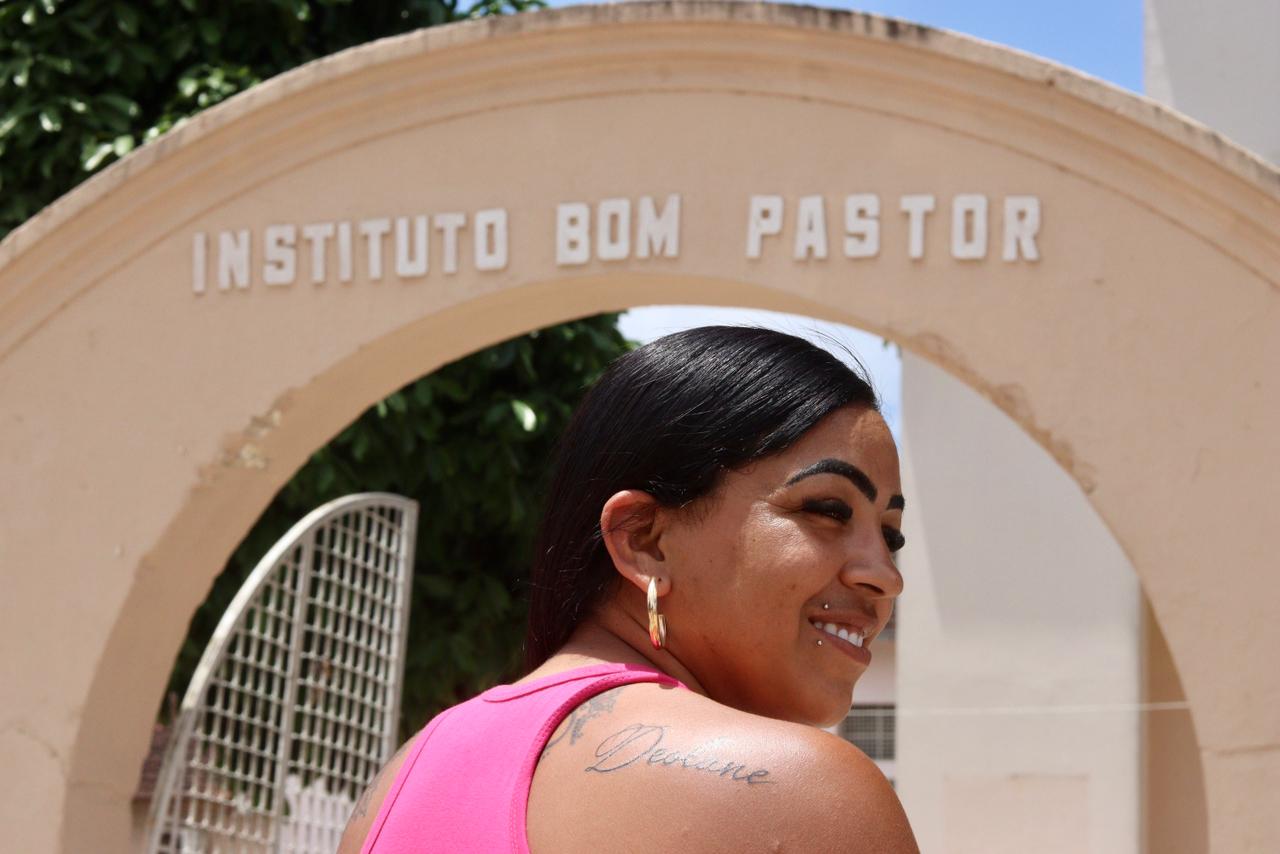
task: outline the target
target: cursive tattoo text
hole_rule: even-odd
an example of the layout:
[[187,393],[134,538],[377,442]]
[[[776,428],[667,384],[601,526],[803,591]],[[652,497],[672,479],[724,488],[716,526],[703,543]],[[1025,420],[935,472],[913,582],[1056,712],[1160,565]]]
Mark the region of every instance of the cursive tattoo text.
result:
[[595,762],[584,769],[589,772],[609,773],[633,766],[642,765],[683,768],[713,774],[723,779],[754,785],[770,783],[768,770],[759,768],[749,771],[746,764],[725,759],[718,755],[721,738],[684,751],[661,746],[668,727],[636,723],[624,728],[602,741],[595,751]]

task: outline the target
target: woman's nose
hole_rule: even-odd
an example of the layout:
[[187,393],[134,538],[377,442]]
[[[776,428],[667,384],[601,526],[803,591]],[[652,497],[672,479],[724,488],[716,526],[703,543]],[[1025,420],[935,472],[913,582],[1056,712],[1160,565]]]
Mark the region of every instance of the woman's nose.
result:
[[873,599],[898,597],[903,591],[903,578],[893,561],[887,549],[881,549],[879,553],[873,554],[863,553],[853,558],[841,571],[841,582],[847,586],[860,591],[866,596]]

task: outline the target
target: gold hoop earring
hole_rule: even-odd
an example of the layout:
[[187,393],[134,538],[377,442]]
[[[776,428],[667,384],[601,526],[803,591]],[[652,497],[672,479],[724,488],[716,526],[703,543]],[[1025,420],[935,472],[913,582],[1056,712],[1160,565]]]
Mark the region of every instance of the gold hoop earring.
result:
[[658,596],[656,579],[651,577],[648,584],[647,593],[647,606],[649,621],[649,634],[652,645],[656,649],[661,649],[665,646],[667,629],[665,616],[658,612]]

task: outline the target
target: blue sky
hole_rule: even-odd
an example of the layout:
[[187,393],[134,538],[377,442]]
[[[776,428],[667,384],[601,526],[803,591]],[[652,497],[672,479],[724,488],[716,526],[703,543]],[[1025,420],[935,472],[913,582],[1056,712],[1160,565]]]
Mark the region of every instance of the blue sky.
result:
[[[1142,0],[1078,0],[1074,2],[1038,2],[1034,0],[895,0],[869,2],[855,4],[817,3],[805,4],[870,12],[960,32],[1009,46],[1069,65],[1134,91],[1142,91]],[[576,5],[572,0],[549,0],[549,6]]]
[[[855,6],[831,3],[813,4],[875,13],[963,33],[1046,57],[1134,91],[1142,91],[1143,17],[1141,0],[1080,0],[1072,3],[1005,0],[893,0],[868,2]],[[901,363],[896,348],[887,348],[877,336],[804,318],[755,311],[698,307],[656,307],[634,309],[624,316],[621,329],[630,337],[643,342],[689,326],[717,323],[766,325],[796,334],[834,335],[860,357],[883,399],[885,417],[896,434],[900,430]],[[550,0],[550,6],[574,5],[564,0]]]
[[815,4],[875,13],[951,30],[1009,46],[1060,62],[1134,91],[1142,91],[1142,42],[1143,16],[1141,0],[1081,0],[1073,3],[999,0],[891,0],[887,2],[866,2],[853,6],[842,4]]

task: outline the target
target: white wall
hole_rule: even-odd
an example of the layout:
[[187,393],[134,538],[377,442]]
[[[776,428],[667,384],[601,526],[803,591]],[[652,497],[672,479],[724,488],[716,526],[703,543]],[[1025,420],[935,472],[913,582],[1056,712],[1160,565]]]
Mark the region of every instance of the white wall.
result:
[[[853,697],[854,703],[859,706],[884,704],[893,705],[897,703],[897,688],[896,681],[897,669],[896,640],[880,638],[874,641],[871,647],[873,655],[871,664],[855,685]],[[888,779],[897,781],[897,764],[895,759],[876,759],[876,764]]]
[[877,639],[871,644],[872,661],[869,667],[859,679],[855,686],[853,697],[854,702],[859,705],[876,704],[892,704],[897,702],[896,674],[897,670],[896,651],[896,640]]
[[1195,118],[1275,163],[1280,163],[1280,15],[1278,0],[1234,0],[1228,3],[1205,0],[1144,0],[1145,22],[1144,76],[1146,93]]
[[1140,593],[1135,573],[1074,482],[1015,424],[972,390],[915,356],[903,358],[903,466],[907,546],[899,556],[906,584],[899,610],[897,641],[898,741],[897,786],[925,854],[1135,852],[1140,846],[1140,733],[1137,713],[1129,707],[1140,700]]

